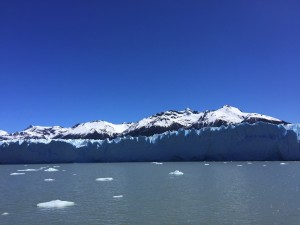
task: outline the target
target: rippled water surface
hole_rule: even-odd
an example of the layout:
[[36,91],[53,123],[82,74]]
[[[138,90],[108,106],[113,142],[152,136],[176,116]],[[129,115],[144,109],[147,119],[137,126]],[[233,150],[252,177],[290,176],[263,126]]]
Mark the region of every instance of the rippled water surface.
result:
[[[33,165],[0,165],[0,225],[67,224],[150,224],[156,225],[161,224],[169,225],[174,224],[240,224],[299,224],[300,218],[300,163],[296,162],[226,162],[178,162],[161,164],[149,163],[120,163]],[[37,207],[38,203],[48,202],[54,200],[59,200],[72,202],[76,204],[61,208],[45,208]],[[17,175],[10,175],[13,173],[25,173]]]

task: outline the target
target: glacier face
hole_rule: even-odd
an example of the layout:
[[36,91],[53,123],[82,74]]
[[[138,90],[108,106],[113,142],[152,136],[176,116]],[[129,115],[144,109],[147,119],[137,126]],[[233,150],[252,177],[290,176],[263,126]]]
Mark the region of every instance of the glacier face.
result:
[[160,134],[156,134],[148,137],[144,136],[135,137],[129,136],[119,137],[111,140],[107,139],[103,140],[65,139],[46,139],[24,140],[12,140],[0,141],[0,163],[4,164],[21,163],[72,163],[76,162],[80,163],[87,162],[134,162],[157,161],[223,161],[268,160],[300,160],[300,125],[279,125],[261,122],[254,123],[256,124],[242,123],[235,125],[216,127],[207,127],[200,129],[180,129],[177,131],[170,131]]

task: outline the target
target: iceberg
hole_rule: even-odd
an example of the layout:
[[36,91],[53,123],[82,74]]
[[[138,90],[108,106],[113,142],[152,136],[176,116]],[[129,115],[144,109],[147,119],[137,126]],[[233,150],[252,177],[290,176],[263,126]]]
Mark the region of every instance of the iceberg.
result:
[[52,201],[40,203],[37,204],[37,207],[46,208],[62,208],[75,205],[75,203],[73,202],[66,201],[56,200],[52,200]]
[[114,196],[112,197],[114,198],[123,198],[123,195],[116,195]]
[[150,136],[140,136],[136,137],[128,136],[120,137],[113,139],[98,140],[76,139],[41,139],[19,140],[8,140],[0,141],[0,164],[18,164],[41,163],[74,163],[97,162],[152,162],[185,161],[281,161],[295,161],[300,160],[300,125],[279,125],[262,122],[258,122],[254,124],[244,123],[234,125],[215,127],[207,127],[199,129],[180,129],[176,131],[168,131],[164,133]]
[[105,177],[107,178],[97,178],[96,181],[111,181],[114,179],[110,177]]
[[41,170],[39,169],[21,169],[16,171],[23,172],[33,172]]
[[49,178],[44,179],[45,182],[51,182],[55,180],[56,179]]
[[26,173],[11,173],[10,175],[14,176],[19,175],[24,175]]
[[178,176],[185,174],[184,173],[178,170],[176,170],[173,172],[168,173],[171,175]]
[[46,172],[55,172],[60,171],[54,168],[49,168],[44,170]]

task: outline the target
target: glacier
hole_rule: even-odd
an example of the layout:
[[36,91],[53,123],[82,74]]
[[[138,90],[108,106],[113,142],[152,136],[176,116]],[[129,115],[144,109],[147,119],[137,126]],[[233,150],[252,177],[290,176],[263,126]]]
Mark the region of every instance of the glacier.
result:
[[207,127],[200,129],[180,129],[177,131],[168,131],[161,134],[155,134],[151,136],[140,136],[136,137],[128,136],[120,137],[113,139],[98,140],[78,139],[41,139],[19,140],[6,140],[0,141],[0,164],[7,164],[51,163],[76,163],[99,162],[142,162],[183,161],[271,161],[279,160],[290,161],[300,160],[300,124],[279,125],[262,122],[258,122],[253,124],[245,123],[234,125],[215,127]]

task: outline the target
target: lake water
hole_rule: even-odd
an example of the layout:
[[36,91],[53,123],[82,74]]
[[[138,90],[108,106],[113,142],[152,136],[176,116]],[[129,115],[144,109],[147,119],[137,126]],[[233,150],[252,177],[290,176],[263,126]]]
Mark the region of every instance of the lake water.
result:
[[[139,224],[167,225],[178,224],[228,224],[232,225],[263,224],[300,224],[300,163],[296,162],[252,162],[252,164],[245,162],[176,162],[159,165],[152,163],[115,163],[81,164],[68,164],[46,165],[0,165],[0,225],[33,225],[78,224],[82,225],[99,224],[126,224],[130,225]],[[47,202],[56,199],[75,202],[75,205],[63,208],[52,208],[48,209],[37,207],[38,203]],[[33,171],[17,171],[19,170],[38,169],[47,166],[57,169],[57,172],[47,172],[43,170]],[[183,175],[177,176],[168,174],[176,170],[182,171]],[[108,178],[114,178],[110,181],[96,181],[97,178]],[[16,172],[26,174],[20,175],[9,175]],[[43,181],[51,178],[55,181]]]

